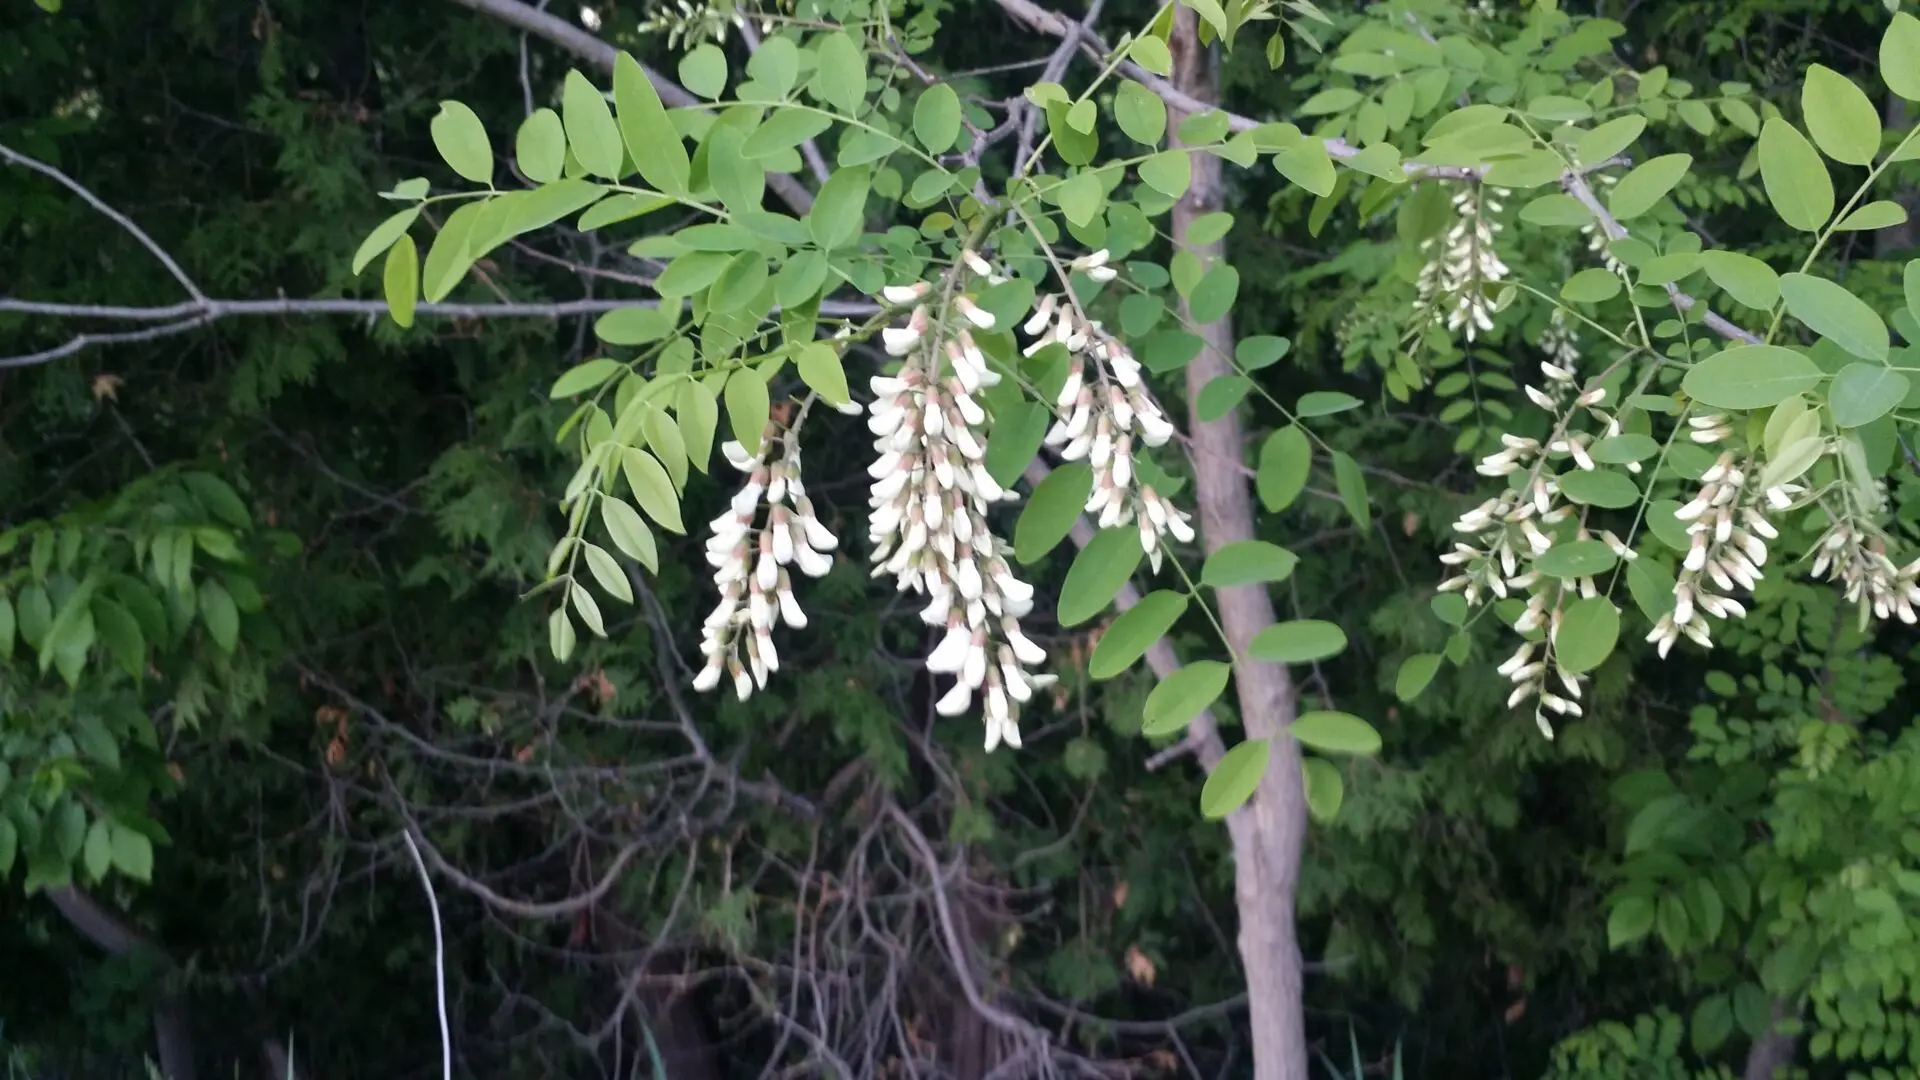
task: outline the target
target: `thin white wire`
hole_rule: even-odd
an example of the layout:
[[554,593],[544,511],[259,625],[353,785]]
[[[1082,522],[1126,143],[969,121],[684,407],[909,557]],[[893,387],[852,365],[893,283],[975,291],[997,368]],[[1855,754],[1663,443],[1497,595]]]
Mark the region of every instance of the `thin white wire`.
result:
[[435,974],[436,998],[443,1062],[443,1080],[453,1080],[452,1053],[445,987],[445,961],[441,919],[436,896],[430,876],[410,830],[403,830],[403,837],[423,883],[429,902],[435,941]]

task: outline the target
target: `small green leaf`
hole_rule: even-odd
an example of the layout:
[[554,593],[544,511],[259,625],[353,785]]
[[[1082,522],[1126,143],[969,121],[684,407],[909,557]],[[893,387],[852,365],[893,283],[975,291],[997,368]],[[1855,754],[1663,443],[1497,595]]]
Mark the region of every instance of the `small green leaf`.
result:
[[1231,673],[1231,667],[1218,661],[1202,660],[1183,667],[1159,682],[1150,693],[1144,707],[1142,734],[1149,736],[1169,735],[1184,728],[1208,708],[1224,691]]
[[420,207],[410,207],[394,214],[386,219],[369,234],[354,255],[352,263],[352,271],[357,277],[374,258],[381,255],[405,234],[419,215]]
[[1619,180],[1609,196],[1609,209],[1617,221],[1629,220],[1649,210],[1671,191],[1688,172],[1693,158],[1686,154],[1672,154],[1654,158],[1634,168]]
[[17,857],[18,843],[17,830],[9,818],[0,814],[0,876],[9,875]]
[[731,373],[724,390],[724,400],[729,421],[734,437],[750,453],[758,454],[771,411],[771,402],[766,382],[758,373],[750,369],[743,368]]
[[1151,34],[1146,34],[1135,40],[1129,48],[1131,59],[1140,66],[1148,71],[1161,76],[1171,75],[1172,60],[1169,48],[1161,38]]
[[1710,279],[1736,301],[1747,307],[1764,310],[1770,309],[1779,299],[1779,275],[1764,262],[1751,256],[1735,252],[1715,250],[1700,253],[1700,265]]
[[656,545],[650,529],[634,508],[616,497],[604,495],[599,499],[602,522],[611,540],[622,552],[654,573],[658,573],[658,558]]
[[1401,664],[1395,680],[1395,695],[1401,702],[1410,702],[1419,696],[1430,684],[1436,675],[1443,658],[1439,653],[1421,653],[1408,656]]
[[383,292],[390,316],[396,324],[404,329],[413,325],[419,295],[420,267],[416,245],[410,235],[403,234],[388,250],[383,270]]
[[1256,475],[1256,489],[1262,505],[1267,511],[1276,513],[1289,507],[1304,489],[1311,470],[1312,452],[1306,433],[1296,425],[1290,425],[1271,434],[1261,448]]
[[1137,528],[1129,526],[1103,529],[1077,555],[1062,586],[1058,607],[1058,618],[1061,626],[1072,627],[1088,621],[1104,610],[1132,574],[1143,556]]
[[1612,158],[1632,144],[1646,128],[1646,118],[1635,113],[1616,118],[1581,134],[1575,144],[1575,154],[1580,162],[1587,165],[1595,165]]
[[785,108],[776,110],[745,139],[740,151],[743,156],[751,160],[763,159],[793,148],[826,132],[833,124],[832,119],[816,111],[793,108]]
[[1558,578],[1574,578],[1594,576],[1612,568],[1618,560],[1616,554],[1601,540],[1576,540],[1558,544],[1534,559],[1532,566],[1541,573]]
[[809,233],[821,247],[829,250],[851,244],[860,235],[864,221],[866,204],[871,187],[871,169],[862,167],[839,169],[821,187],[808,217]]
[[577,633],[566,613],[565,608],[561,607],[554,610],[549,617],[549,640],[550,650],[555,659],[563,663],[569,659],[577,642]]
[[1804,354],[1781,346],[1763,345],[1740,345],[1719,352],[1693,365],[1682,380],[1682,387],[1687,394],[1704,405],[1717,409],[1750,410],[1769,407],[1817,385],[1824,377],[1823,370]]
[[1842,428],[1858,428],[1877,420],[1902,403],[1909,389],[1909,380],[1904,374],[1876,364],[1862,363],[1850,364],[1836,375],[1828,393],[1828,402],[1836,425]]
[[1196,400],[1195,413],[1204,422],[1211,422],[1229,413],[1242,402],[1254,384],[1250,378],[1235,374],[1229,374],[1210,380],[1202,389]]
[[1229,749],[1208,775],[1201,794],[1202,815],[1211,820],[1219,820],[1239,809],[1253,796],[1265,774],[1270,761],[1270,745],[1267,739],[1249,739]]
[[1634,895],[1622,899],[1613,906],[1608,918],[1607,928],[1608,944],[1610,948],[1617,949],[1644,938],[1652,929],[1655,915],[1654,906],[1650,898]]
[[1905,12],[1896,12],[1882,38],[1879,51],[1879,71],[1884,82],[1896,95],[1911,101],[1920,101],[1920,20]]
[[1884,364],[1890,352],[1890,338],[1886,325],[1872,308],[1842,286],[1824,279],[1800,273],[1789,273],[1781,276],[1780,289],[1787,311],[1818,334],[1858,357]]
[[669,474],[656,458],[645,450],[627,446],[622,452],[623,472],[636,501],[648,517],[670,532],[685,535],[679,504]]
[[832,106],[845,116],[858,116],[865,96],[867,75],[865,52],[848,33],[843,31],[826,34],[817,45],[819,64],[811,88],[818,99]]
[[1908,220],[1907,210],[1900,204],[1890,200],[1877,200],[1861,206],[1849,213],[1834,226],[1836,231],[1870,231],[1902,225]]
[[1248,647],[1248,654],[1255,659],[1281,663],[1309,663],[1329,658],[1343,651],[1349,643],[1346,634],[1337,624],[1320,620],[1300,620],[1277,623],[1258,632]]
[[676,314],[658,305],[636,305],[614,309],[600,316],[594,324],[595,336],[609,344],[627,346],[648,344],[663,339],[673,332],[676,322]]
[[1023,565],[1030,565],[1043,557],[1066,538],[1092,491],[1092,473],[1089,466],[1081,462],[1071,462],[1055,468],[1033,491],[1015,526],[1014,540],[1015,556]]
[[1806,124],[1815,144],[1830,158],[1846,164],[1870,165],[1880,150],[1881,130],[1879,111],[1865,93],[1843,75],[1817,62],[1807,70],[1802,88],[1802,106]]
[[1382,744],[1381,736],[1373,727],[1357,716],[1340,711],[1319,710],[1302,713],[1287,728],[1298,743],[1321,752],[1368,756],[1378,753]]
[[563,83],[562,109],[563,125],[573,155],[589,174],[616,181],[620,178],[624,155],[620,130],[602,92],[578,71],[569,71]]
[[1597,668],[1612,652],[1617,642],[1620,629],[1620,617],[1613,604],[1603,596],[1577,599],[1563,611],[1558,632],[1554,640],[1555,655],[1559,665],[1569,673],[1580,674]]
[[462,177],[479,184],[490,184],[493,168],[492,150],[484,126],[472,109],[458,101],[442,101],[438,112],[430,123],[430,136],[443,160]]
[[[127,877],[143,882],[151,881],[153,858],[151,842],[146,835],[125,825],[115,824],[110,827],[109,840],[111,866]],[[4,872],[5,859],[0,858],[0,872]]]
[[[689,181],[690,160],[680,136],[645,71],[631,55],[623,51],[614,58],[613,91],[619,114],[617,130],[612,133],[612,155],[618,156],[622,144],[643,178],[659,191],[669,194],[686,194]],[[583,126],[591,126],[595,142],[609,137],[596,112],[592,121],[583,120]],[[591,172],[598,172],[581,153],[576,142],[574,153]],[[576,140],[574,121],[568,116],[566,127],[570,141]],[[572,91],[574,75],[569,75],[568,90]],[[599,98],[589,83],[585,88]]]
[[567,150],[566,134],[560,116],[551,109],[543,107],[528,115],[519,127],[516,137],[515,155],[519,169],[528,179],[540,184],[552,183],[562,178]]
[[605,550],[595,545],[583,543],[580,549],[595,580],[605,592],[629,604],[634,601],[631,586],[616,560]]
[[1148,158],[1139,164],[1138,169],[1141,180],[1156,191],[1171,199],[1177,199],[1184,195],[1191,182],[1191,164],[1186,151],[1164,151]]
[[575,396],[597,388],[616,375],[626,371],[626,365],[618,361],[606,358],[595,358],[578,365],[563,373],[555,382],[550,391],[550,399],[559,399]]
[[1221,261],[1210,268],[1193,288],[1189,297],[1189,312],[1194,322],[1201,325],[1215,322],[1227,315],[1237,297],[1240,281],[1240,273],[1230,264]]
[[844,405],[850,400],[848,384],[839,353],[833,346],[823,341],[814,341],[804,347],[796,358],[796,366],[803,382],[830,405]]
[[732,257],[713,284],[708,299],[710,309],[716,313],[729,313],[743,310],[765,289],[770,276],[765,255],[758,251],[742,251]]
[[1319,139],[1305,138],[1277,150],[1273,157],[1274,167],[1282,176],[1303,189],[1322,198],[1329,196],[1339,178],[1323,143]]
[[1302,395],[1296,403],[1295,414],[1297,418],[1306,419],[1337,414],[1361,407],[1364,403],[1357,397],[1338,391],[1312,391]]
[[89,878],[97,882],[104,878],[111,866],[111,845],[109,828],[106,822],[96,819],[87,828],[82,850],[82,863]]
[[445,298],[464,277],[473,261],[469,246],[474,227],[485,204],[480,202],[467,202],[449,214],[429,249],[420,276],[423,297],[432,303]]
[[681,384],[676,393],[674,409],[691,466],[703,473],[707,472],[714,438],[718,423],[718,404],[711,389],[699,381],[690,379]]
[[1298,557],[1283,547],[1266,541],[1248,540],[1224,545],[1209,556],[1202,569],[1201,584],[1218,589],[1265,582],[1285,581],[1297,566]]
[[1302,761],[1304,793],[1310,816],[1313,820],[1325,824],[1335,819],[1344,800],[1344,779],[1338,768],[1323,759],[1315,757],[1304,757]]
[[198,606],[201,618],[210,637],[223,652],[232,653],[238,645],[239,614],[232,598],[222,584],[212,578],[205,578],[200,584],[198,592]]
[[1610,270],[1599,267],[1591,267],[1577,272],[1562,286],[1561,297],[1570,301],[1590,303],[1603,302],[1619,294],[1623,286],[1619,276]]
[[683,56],[677,66],[681,84],[700,97],[710,100],[718,100],[724,92],[728,74],[727,58],[723,51],[711,43],[703,43]]
[[1708,996],[1696,1006],[1692,1015],[1690,1028],[1692,1046],[1697,1054],[1710,1055],[1722,1047],[1733,1033],[1734,1019],[1730,997],[1723,993]]
[[1096,680],[1112,678],[1128,669],[1156,642],[1160,640],[1184,613],[1188,604],[1187,596],[1167,590],[1160,590],[1149,594],[1117,618],[1101,636],[1089,662],[1089,675]]
[[1635,505],[1640,499],[1640,490],[1630,477],[1618,472],[1597,469],[1572,471],[1558,477],[1558,483],[1563,494],[1574,503],[1613,509],[1620,509]]
[[1835,199],[1831,177],[1826,166],[1812,145],[1793,125],[1776,115],[1763,124],[1757,150],[1764,189],[1774,210],[1789,227],[1802,231],[1819,233],[1833,214]]
[[1121,82],[1115,96],[1114,106],[1115,118],[1123,133],[1135,141],[1148,146],[1157,146],[1165,134],[1167,122],[1167,110],[1164,102],[1159,96],[1138,83],[1128,80]]
[[957,142],[961,128],[961,108],[957,93],[948,83],[937,83],[926,90],[915,103],[912,125],[916,137],[930,154],[943,154]]
[[1337,493],[1344,507],[1363,535],[1370,529],[1370,508],[1364,474],[1355,460],[1349,454],[1335,450],[1332,455],[1332,463]]
[[983,463],[991,477],[1004,488],[1011,488],[1037,455],[1052,421],[1052,413],[1038,403],[1021,401],[1001,409],[996,415],[988,439]]
[[688,455],[680,429],[661,407],[644,401],[639,406],[642,410],[641,427],[646,443],[667,471],[677,491],[683,491],[688,477]]

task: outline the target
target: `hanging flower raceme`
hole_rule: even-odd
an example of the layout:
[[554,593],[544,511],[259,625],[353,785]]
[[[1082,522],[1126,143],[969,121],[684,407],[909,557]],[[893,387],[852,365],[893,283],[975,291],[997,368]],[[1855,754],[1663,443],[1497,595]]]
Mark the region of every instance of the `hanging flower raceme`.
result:
[[778,621],[797,629],[807,626],[807,619],[791,589],[790,568],[814,578],[829,572],[838,539],[820,522],[802,484],[797,429],[790,429],[780,438],[772,427],[763,436],[760,454],[751,454],[737,441],[727,441],[721,449],[728,462],[748,477],[745,484],[735,495],[727,512],[713,520],[705,554],[722,597],[703,625],[701,650],[706,663],[693,682],[698,691],[713,689],[724,674],[731,678],[738,698],[745,700],[780,664],[771,634]]
[[[1751,590],[1763,576],[1761,569],[1768,556],[1767,542],[1779,534],[1766,517],[1763,502],[1766,496],[1757,480],[1730,451],[1722,453],[1714,465],[1702,474],[1699,492],[1673,515],[1685,524],[1690,543],[1676,579],[1674,609],[1660,617],[1647,637],[1663,659],[1682,634],[1704,647],[1713,645],[1707,618],[1741,618],[1747,613],[1745,607],[1730,595],[1736,588]],[[1724,420],[1719,416],[1692,418],[1695,440],[1709,444],[1723,437]],[[1771,496],[1786,501],[1801,489],[1796,485],[1779,485]]]
[[1454,195],[1455,221],[1441,239],[1426,241],[1422,248],[1433,252],[1417,279],[1416,311],[1436,304],[1445,305],[1445,323],[1449,331],[1464,330],[1467,341],[1473,341],[1479,333],[1491,331],[1493,304],[1482,286],[1505,279],[1510,271],[1494,250],[1494,238],[1504,227],[1491,217],[1501,211],[1503,204],[1474,183]]
[[[1143,385],[1141,366],[1122,343],[1105,334],[1099,323],[1086,320],[1075,306],[1052,294],[1044,295],[1022,330],[1036,339],[1024,350],[1030,356],[1056,341],[1071,353],[1068,375],[1054,402],[1058,417],[1043,440],[1067,461],[1087,460],[1093,472],[1093,487],[1084,508],[1103,529],[1138,522],[1141,545],[1155,571],[1159,570],[1167,534],[1184,543],[1195,538],[1189,516],[1141,480],[1133,462],[1135,444],[1156,448],[1168,442],[1175,430]],[[1106,269],[1104,250],[1081,261],[1098,260],[1092,267],[1073,266],[1089,274]]]
[[980,256],[966,252],[945,305],[952,318],[940,318],[923,303],[935,288],[928,283],[899,287],[885,294],[890,303],[915,303],[904,326],[883,330],[885,351],[904,360],[897,375],[873,377],[869,424],[879,456],[872,465],[869,528],[875,576],[893,576],[899,589],[928,597],[920,618],[946,632],[927,660],[928,670],[957,678],[936,703],[936,712],[951,716],[969,711],[976,695],[982,699],[986,749],[1020,745],[1019,707],[1055,678],[1028,670],[1044,662],[1046,652],[1024,635],[1018,620],[1032,609],[1033,587],[1015,578],[1005,555],[1011,549],[992,533],[986,516],[994,503],[1015,498],[995,481],[985,468],[984,411],[971,395],[1000,381],[971,336],[971,328],[992,329],[996,319],[965,294],[972,280],[998,277]]

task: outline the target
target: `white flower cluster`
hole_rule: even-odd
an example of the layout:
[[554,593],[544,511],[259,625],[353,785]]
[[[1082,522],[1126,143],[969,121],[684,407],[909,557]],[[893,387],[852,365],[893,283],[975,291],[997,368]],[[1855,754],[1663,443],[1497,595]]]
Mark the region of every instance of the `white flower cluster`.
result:
[[1552,366],[1569,373],[1576,373],[1580,355],[1577,334],[1566,323],[1564,308],[1556,306],[1551,313],[1548,329],[1540,336],[1539,345],[1549,355]]
[[[1682,634],[1704,647],[1713,646],[1707,616],[1723,619],[1744,617],[1747,609],[1730,595],[1737,588],[1751,590],[1764,575],[1760,568],[1769,556],[1766,541],[1777,538],[1778,532],[1765,516],[1758,477],[1743,468],[1732,451],[1723,452],[1701,478],[1701,489],[1674,516],[1687,524],[1689,545],[1676,581],[1674,609],[1660,617],[1646,638],[1664,659]],[[1689,419],[1695,441],[1710,445],[1729,433],[1723,418],[1713,415]],[[1764,492],[1765,501],[1786,506],[1800,489],[1799,485],[1779,485]]]
[[[892,575],[899,589],[928,596],[920,618],[946,633],[927,659],[928,670],[958,677],[936,703],[937,713],[953,716],[971,709],[976,692],[984,699],[985,749],[1020,745],[1018,707],[1055,678],[1027,670],[1045,661],[1047,653],[1023,634],[1018,620],[1032,609],[1034,588],[1015,578],[1005,557],[1008,547],[992,534],[986,515],[993,503],[1016,497],[999,486],[984,468],[985,444],[978,434],[987,416],[971,394],[999,382],[965,325],[951,325],[918,302],[903,326],[882,331],[887,352],[905,361],[897,376],[873,376],[869,424],[880,457],[872,464],[869,530],[876,576]],[[974,327],[991,330],[996,319],[963,293],[969,277],[996,278],[985,260],[967,251],[948,307]],[[924,301],[934,286],[924,283],[889,289],[884,298],[894,303]]]
[[[771,637],[776,620],[798,630],[808,622],[791,589],[789,566],[813,578],[830,572],[838,539],[819,521],[802,485],[800,453],[792,429],[779,439],[771,427],[763,437],[760,455],[751,454],[737,441],[727,441],[721,449],[729,462],[748,477],[726,512],[711,522],[712,534],[706,545],[706,559],[715,569],[712,579],[721,590],[721,600],[703,624],[701,651],[706,663],[693,682],[700,692],[714,688],[724,673],[730,676],[739,699],[746,700],[756,687],[764,689],[768,674],[779,669],[779,658]],[[755,528],[763,504],[767,509],[765,524]]]
[[[1043,440],[1068,461],[1088,460],[1093,472],[1093,487],[1084,508],[1104,529],[1137,521],[1141,545],[1155,571],[1159,569],[1163,553],[1162,537],[1169,534],[1182,543],[1191,541],[1195,535],[1189,516],[1147,484],[1140,483],[1133,459],[1135,441],[1150,448],[1166,444],[1175,430],[1143,385],[1141,366],[1122,344],[1104,333],[1099,323],[1087,321],[1074,305],[1048,293],[1021,329],[1036,339],[1024,350],[1029,357],[1051,343],[1060,342],[1071,354],[1069,373],[1055,401],[1058,417]],[[1083,258],[1104,269],[1105,251]]]
[[[1502,436],[1503,449],[1483,459],[1476,468],[1481,475],[1503,478],[1524,470],[1531,474],[1524,484],[1483,502],[1456,521],[1453,528],[1474,542],[1459,542],[1440,561],[1459,572],[1439,585],[1441,591],[1461,591],[1470,606],[1523,593],[1529,600],[1513,627],[1524,635],[1544,628],[1544,642],[1526,642],[1497,670],[1514,684],[1508,707],[1538,695],[1540,707],[1534,716],[1544,734],[1553,735],[1547,712],[1569,717],[1581,715],[1579,677],[1550,662],[1546,652],[1557,639],[1564,603],[1573,598],[1600,595],[1591,576],[1566,582],[1539,574],[1530,563],[1556,545],[1548,531],[1573,519],[1574,509],[1560,501],[1560,485],[1540,467],[1553,455],[1565,455],[1582,471],[1596,468],[1588,450],[1592,435],[1559,434],[1548,442],[1507,434]],[[1527,386],[1528,397],[1541,407],[1560,415],[1560,400],[1572,390],[1573,372],[1544,362],[1553,393]],[[1618,421],[1600,409],[1605,397],[1604,388],[1596,387],[1574,394],[1571,409],[1585,409],[1609,435],[1618,433]],[[1637,555],[1613,533],[1603,531],[1599,537],[1616,556],[1630,561]],[[1548,690],[1547,675],[1555,673],[1566,690],[1564,695]],[[1583,526],[1572,539],[1591,539]],[[1565,433],[1567,424],[1559,421],[1555,431]]]
[[1834,523],[1816,543],[1812,574],[1843,584],[1845,599],[1860,606],[1863,624],[1869,612],[1880,619],[1897,618],[1908,625],[1916,622],[1916,608],[1920,606],[1920,558],[1902,566],[1894,564],[1887,555],[1885,539],[1876,532],[1861,528],[1843,518]]
[[1479,333],[1493,330],[1492,303],[1481,286],[1504,279],[1510,271],[1494,250],[1494,238],[1504,227],[1491,218],[1502,210],[1503,204],[1477,184],[1468,185],[1452,198],[1457,220],[1440,240],[1426,240],[1422,250],[1438,248],[1417,277],[1416,311],[1443,302],[1451,307],[1445,317],[1448,331],[1464,330],[1467,340],[1472,342]]

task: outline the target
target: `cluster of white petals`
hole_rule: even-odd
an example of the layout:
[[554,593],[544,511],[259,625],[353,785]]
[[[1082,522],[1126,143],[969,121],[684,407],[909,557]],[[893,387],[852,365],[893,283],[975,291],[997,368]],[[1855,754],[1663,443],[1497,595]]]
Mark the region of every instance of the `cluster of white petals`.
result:
[[[1708,649],[1713,645],[1707,617],[1725,619],[1745,617],[1746,608],[1730,595],[1737,589],[1752,590],[1764,575],[1760,569],[1768,557],[1767,541],[1778,537],[1778,532],[1767,519],[1762,500],[1786,505],[1799,490],[1798,485],[1779,485],[1763,492],[1757,477],[1728,450],[1701,476],[1701,486],[1694,498],[1674,513],[1677,519],[1686,523],[1689,545],[1676,580],[1674,609],[1660,617],[1646,638],[1664,659],[1682,634]],[[1692,419],[1695,434],[1714,435],[1725,424],[1721,417],[1709,416]]]
[[[1068,375],[1055,400],[1057,418],[1043,440],[1067,461],[1087,460],[1093,472],[1093,486],[1084,508],[1104,529],[1137,522],[1141,545],[1155,571],[1159,570],[1167,534],[1184,543],[1195,538],[1189,516],[1139,478],[1134,461],[1134,446],[1157,447],[1166,443],[1176,430],[1144,386],[1140,365],[1123,344],[1104,333],[1099,323],[1087,321],[1075,306],[1050,293],[1042,298],[1022,330],[1035,338],[1024,351],[1030,356],[1056,341],[1071,353]],[[1104,250],[1086,258],[1102,260],[1094,269],[1104,269]]]
[[1481,286],[1507,278],[1509,269],[1494,250],[1494,238],[1504,227],[1491,217],[1502,210],[1503,204],[1477,184],[1470,184],[1454,196],[1455,222],[1441,238],[1427,240],[1422,248],[1433,252],[1417,278],[1416,311],[1438,304],[1446,305],[1445,320],[1448,331],[1463,331],[1470,342],[1480,333],[1493,330],[1492,303]]
[[[1547,442],[1509,434],[1502,435],[1502,449],[1482,459],[1475,468],[1481,475],[1504,478],[1525,470],[1528,479],[1465,513],[1452,527],[1466,538],[1440,561],[1457,572],[1439,586],[1441,591],[1460,591],[1470,606],[1516,594],[1528,599],[1513,628],[1524,635],[1544,630],[1542,640],[1525,642],[1498,670],[1513,683],[1509,708],[1533,696],[1540,702],[1534,716],[1544,735],[1553,736],[1548,714],[1579,716],[1580,677],[1561,668],[1551,654],[1565,604],[1576,598],[1600,595],[1592,577],[1565,580],[1540,574],[1531,564],[1556,546],[1553,530],[1574,518],[1574,509],[1562,501],[1559,483],[1545,466],[1556,457],[1568,458],[1582,472],[1596,467],[1588,450],[1594,435],[1567,432],[1572,412],[1583,410],[1601,425],[1604,437],[1619,433],[1618,421],[1601,409],[1606,393],[1600,386],[1576,392],[1573,371],[1550,362],[1542,362],[1549,379],[1547,389],[1526,387],[1530,400],[1556,414],[1555,436]],[[1611,532],[1603,531],[1598,538],[1618,557],[1631,561],[1637,554]],[[1570,540],[1592,539],[1584,526],[1576,529]],[[1548,675],[1556,675],[1565,692],[1550,690]]]
[[1834,522],[1815,544],[1812,574],[1842,584],[1846,600],[1859,606],[1863,624],[1869,613],[1881,619],[1896,618],[1907,624],[1916,623],[1916,609],[1920,607],[1920,559],[1898,566],[1887,556],[1885,539],[1877,531],[1861,528],[1844,519]]
[[768,675],[780,666],[771,634],[777,621],[796,629],[807,626],[807,619],[792,591],[789,567],[815,578],[830,571],[838,539],[820,522],[802,484],[800,453],[792,430],[782,439],[769,427],[759,455],[751,454],[737,441],[727,441],[721,449],[729,462],[748,477],[725,513],[713,520],[705,558],[715,569],[712,579],[720,590],[720,601],[703,624],[701,651],[706,661],[693,683],[698,691],[713,689],[724,674],[730,677],[739,698],[745,701],[756,687],[764,689]]
[[928,597],[920,618],[946,632],[927,660],[929,671],[956,676],[955,684],[936,701],[936,712],[951,716],[969,711],[977,694],[982,699],[986,749],[1020,745],[1019,706],[1055,679],[1029,670],[1046,661],[1046,652],[1023,634],[1018,620],[1032,609],[1034,588],[1014,576],[1005,555],[1009,548],[992,533],[986,516],[994,503],[1016,498],[992,479],[984,464],[986,413],[971,395],[1000,381],[971,337],[970,328],[992,329],[995,319],[964,293],[972,278],[997,278],[980,256],[967,252],[946,307],[958,320],[943,319],[923,302],[935,289],[930,283],[893,288],[884,297],[892,303],[915,302],[904,326],[882,331],[886,352],[904,359],[898,375],[873,377],[869,423],[879,456],[872,465],[869,531],[876,576],[892,576],[900,589]]

